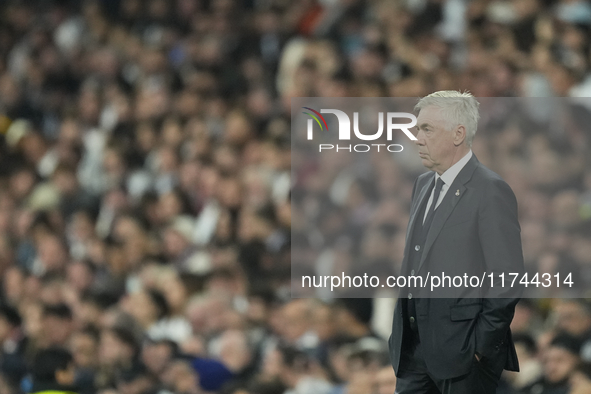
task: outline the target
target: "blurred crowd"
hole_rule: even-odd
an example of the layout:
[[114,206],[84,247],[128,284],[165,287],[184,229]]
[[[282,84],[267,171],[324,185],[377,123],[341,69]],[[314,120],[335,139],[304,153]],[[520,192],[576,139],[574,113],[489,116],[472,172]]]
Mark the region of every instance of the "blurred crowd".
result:
[[[365,224],[361,249],[369,260],[400,261],[411,187],[419,168],[385,164],[379,190],[388,203],[377,207],[353,180],[341,203],[341,215],[325,218],[336,239],[316,241],[302,235],[301,216],[322,212],[322,205],[311,206],[289,191],[300,182],[335,180],[340,168],[310,166],[305,174],[291,172],[290,97],[322,96],[419,97],[440,89],[470,90],[477,97],[512,96],[591,96],[591,7],[587,1],[567,0],[321,0],[5,0],[0,3],[0,233],[0,393],[13,394],[54,387],[90,394],[393,394],[395,383],[386,345],[393,304],[386,299],[290,299],[292,227],[300,233],[293,241],[311,245],[314,253],[341,246],[339,228],[342,220]],[[519,199],[524,253],[529,268],[551,271],[577,266],[577,275],[591,275],[591,162],[587,106],[581,105],[573,127],[526,129],[513,125],[475,136],[474,150],[479,159],[509,181]],[[591,305],[585,300],[542,299],[519,302],[513,326],[522,372],[503,377],[502,390],[508,394],[591,393]]]

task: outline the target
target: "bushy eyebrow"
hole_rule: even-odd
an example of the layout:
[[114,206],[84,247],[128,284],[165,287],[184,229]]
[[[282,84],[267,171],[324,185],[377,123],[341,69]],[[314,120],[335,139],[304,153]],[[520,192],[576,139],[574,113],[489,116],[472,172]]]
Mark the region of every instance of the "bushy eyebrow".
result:
[[418,127],[422,129],[423,129],[427,127],[428,127],[432,126],[428,123],[423,123],[419,126]]

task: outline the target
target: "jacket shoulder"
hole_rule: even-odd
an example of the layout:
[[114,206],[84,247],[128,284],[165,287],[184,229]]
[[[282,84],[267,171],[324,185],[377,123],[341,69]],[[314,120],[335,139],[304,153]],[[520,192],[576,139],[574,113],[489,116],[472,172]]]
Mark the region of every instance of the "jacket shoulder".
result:
[[492,194],[509,196],[513,199],[516,199],[512,189],[504,179],[498,174],[480,163],[478,163],[471,180],[476,187],[487,194]]
[[477,182],[490,183],[494,185],[503,186],[508,186],[505,180],[498,174],[487,167],[480,163],[479,163],[476,168],[473,175],[472,180]]

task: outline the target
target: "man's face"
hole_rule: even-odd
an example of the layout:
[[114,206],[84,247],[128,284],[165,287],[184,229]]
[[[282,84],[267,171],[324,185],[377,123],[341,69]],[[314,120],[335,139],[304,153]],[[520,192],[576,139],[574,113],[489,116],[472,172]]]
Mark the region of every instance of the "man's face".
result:
[[454,131],[448,129],[448,122],[445,118],[444,114],[440,108],[429,106],[421,109],[417,118],[417,128],[416,141],[421,159],[424,166],[429,169],[438,172],[440,175],[448,169],[452,164],[457,150],[454,144]]
[[47,343],[50,345],[57,345],[62,346],[66,344],[69,338],[72,331],[72,320],[51,315],[50,315],[43,318],[43,329]]
[[172,350],[170,346],[164,343],[147,344],[142,350],[142,359],[144,363],[149,370],[155,374],[160,374],[166,368],[167,364],[170,360],[172,355]]
[[177,392],[190,393],[200,392],[199,387],[199,376],[189,364],[183,361],[174,361],[168,365],[163,375],[162,380],[166,385]]
[[110,331],[106,330],[101,335],[98,356],[101,363],[105,365],[122,363],[126,363],[132,356],[131,355],[132,351]]
[[581,305],[575,302],[563,301],[557,305],[555,311],[556,311],[558,328],[574,336],[581,336],[591,329],[591,316],[589,316]]
[[4,317],[0,317],[0,342],[4,342],[9,336],[11,328],[10,324],[8,322]]
[[544,374],[547,381],[551,383],[557,383],[569,377],[570,373],[574,370],[579,360],[577,356],[562,348],[553,346],[548,349],[545,356],[544,365]]
[[98,344],[92,336],[82,333],[77,333],[71,338],[70,346],[74,360],[77,366],[82,367],[93,367],[95,364]]

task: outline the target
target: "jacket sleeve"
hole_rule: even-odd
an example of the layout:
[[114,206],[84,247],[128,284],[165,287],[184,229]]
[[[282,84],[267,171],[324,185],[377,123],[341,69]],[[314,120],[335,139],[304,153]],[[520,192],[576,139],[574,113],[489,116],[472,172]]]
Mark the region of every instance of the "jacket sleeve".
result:
[[[475,333],[476,337],[476,351],[484,358],[492,356],[506,338],[516,305],[522,292],[517,283],[524,272],[524,266],[516,198],[510,187],[501,179],[492,180],[485,189],[480,202],[478,224],[479,237],[483,254],[488,288],[483,300],[483,308],[476,323]],[[516,282],[516,287],[510,287],[513,277],[508,273],[520,273]],[[505,273],[504,287],[498,274]],[[492,287],[489,276],[492,272],[494,278]]]

